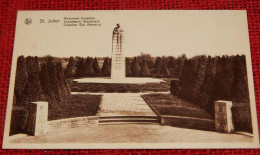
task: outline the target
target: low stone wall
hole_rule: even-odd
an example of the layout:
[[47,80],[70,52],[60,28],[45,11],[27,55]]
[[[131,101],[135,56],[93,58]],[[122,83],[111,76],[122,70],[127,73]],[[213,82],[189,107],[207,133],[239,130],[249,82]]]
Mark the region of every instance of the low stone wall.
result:
[[99,121],[99,117],[97,116],[89,116],[87,117],[80,117],[64,119],[49,121],[47,123],[48,128],[47,131],[50,132],[61,130],[63,130],[75,128],[80,128],[91,127],[98,126]]
[[33,136],[41,135],[50,132],[64,130],[75,128],[79,128],[84,127],[82,128],[98,126],[99,120],[99,116],[94,116],[78,117],[74,118],[62,119],[50,121],[48,121],[48,102],[33,102],[29,103],[29,110],[26,133]]
[[215,121],[210,119],[195,118],[191,117],[175,116],[161,115],[161,124],[164,125],[169,125],[177,127],[193,129],[196,129],[210,131],[215,131]]

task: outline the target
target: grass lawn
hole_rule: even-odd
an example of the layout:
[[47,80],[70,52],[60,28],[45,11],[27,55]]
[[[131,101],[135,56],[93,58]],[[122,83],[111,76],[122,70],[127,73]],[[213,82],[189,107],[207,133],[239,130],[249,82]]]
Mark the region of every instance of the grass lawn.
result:
[[162,115],[182,116],[191,117],[202,118],[209,119],[213,119],[213,117],[204,110],[195,105],[192,104],[192,103],[182,100],[177,97],[170,94],[146,94],[148,95],[143,95],[144,98],[153,108],[154,109]]
[[119,92],[123,93],[130,92],[145,92],[149,91],[156,92],[165,92],[170,90],[170,85],[166,82],[156,83],[138,84],[120,84],[102,83],[80,83],[80,84],[72,82],[69,82],[70,87],[72,92]]
[[58,106],[60,107],[54,108],[50,108],[49,111],[48,116],[48,120],[53,120],[69,118],[78,117],[91,116],[95,116],[97,113],[99,109],[99,106],[101,102],[101,96],[99,95],[72,95],[70,99],[67,104],[63,105]]

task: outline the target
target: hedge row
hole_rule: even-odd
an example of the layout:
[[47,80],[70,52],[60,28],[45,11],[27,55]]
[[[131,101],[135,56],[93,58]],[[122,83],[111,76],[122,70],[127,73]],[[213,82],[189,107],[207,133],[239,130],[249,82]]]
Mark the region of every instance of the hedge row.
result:
[[94,58],[88,57],[85,59],[81,57],[77,57],[76,59],[72,57],[70,57],[68,64],[65,70],[65,76],[68,77],[84,77],[103,76],[110,76],[111,72],[111,61],[108,57],[104,59],[103,65],[101,69],[99,66],[99,64],[97,58]]
[[[197,56],[186,60],[183,67],[182,74],[180,77],[179,81],[171,81],[171,93],[180,97],[186,100],[196,104],[205,109],[214,116],[214,101],[219,100],[228,100],[233,102],[234,109],[234,118],[235,128],[239,130],[245,130],[249,132],[252,132],[251,116],[248,86],[245,55],[239,55],[235,56],[209,57],[203,56]],[[243,112],[243,117],[238,117],[237,113]],[[245,122],[243,129],[239,122]],[[241,109],[249,109],[242,112]],[[240,108],[235,108],[239,105]]]
[[[183,65],[185,60],[187,59],[185,55],[183,55],[177,58],[171,56],[167,57],[152,57],[148,54],[143,54],[143,55],[135,57],[130,58],[126,58],[126,64],[125,68],[127,77],[179,77],[181,74]],[[79,57],[76,58],[70,57],[68,64],[65,70],[65,77],[83,77],[106,76],[111,76],[111,58],[106,57],[104,59],[102,67],[99,66],[98,60],[103,58],[94,58],[89,57],[85,58]]]
[[29,102],[38,101],[48,101],[50,106],[50,107],[54,107],[59,104],[65,104],[69,98],[70,94],[70,89],[66,80],[62,69],[61,62],[55,62],[51,56],[46,63],[39,64],[37,57],[33,57],[29,56],[25,58],[24,56],[19,56],[17,62],[17,67],[15,83],[14,98],[14,106],[27,107]]
[[[70,97],[70,89],[66,80],[62,69],[61,62],[55,62],[52,57],[48,57],[48,61],[40,64],[37,57],[33,57],[29,56],[25,58],[24,56],[19,56],[17,60],[17,64],[14,93],[13,102],[12,120],[11,124],[18,124],[17,127],[19,130],[15,128],[15,127],[11,125],[10,133],[21,132],[24,130],[24,123],[27,119],[27,114],[23,111],[27,109],[30,102],[43,101],[48,101],[50,109],[54,109],[63,105],[66,104]],[[21,120],[24,121],[21,127]]]

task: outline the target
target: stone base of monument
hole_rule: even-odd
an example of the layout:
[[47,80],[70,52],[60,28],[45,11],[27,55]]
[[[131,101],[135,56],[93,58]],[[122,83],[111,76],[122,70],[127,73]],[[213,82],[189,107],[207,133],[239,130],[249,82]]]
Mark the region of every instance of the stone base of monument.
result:
[[119,79],[121,78],[114,79],[102,77],[99,77],[95,78],[87,78],[75,79],[72,81],[79,83],[123,83],[127,84],[127,83],[131,84],[135,83],[136,84],[155,83],[166,82],[160,79],[154,78],[149,78],[143,77],[145,78],[137,77],[130,77]]
[[215,101],[215,127],[216,131],[221,132],[227,133],[231,133],[235,130],[234,129],[232,118],[232,111],[231,113],[232,102],[230,101],[218,100],[220,101]]
[[36,136],[41,135],[47,132],[47,128],[48,114],[48,102],[38,101],[40,102],[33,102],[29,103],[29,111],[27,127],[27,131],[29,135]]

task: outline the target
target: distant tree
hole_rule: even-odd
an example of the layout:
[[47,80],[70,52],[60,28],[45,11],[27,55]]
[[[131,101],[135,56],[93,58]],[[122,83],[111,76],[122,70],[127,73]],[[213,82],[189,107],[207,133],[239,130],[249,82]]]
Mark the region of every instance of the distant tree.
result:
[[145,58],[142,62],[142,65],[140,71],[140,76],[142,77],[146,77],[150,76],[150,72],[148,67],[146,63],[146,62]]
[[161,57],[157,57],[154,65],[154,69],[153,73],[156,74],[160,74],[161,73],[162,63],[162,58]]
[[71,77],[75,75],[76,69],[75,62],[73,57],[70,57],[69,60],[69,62],[66,69],[65,70],[65,76],[67,77]]
[[106,76],[110,76],[111,74],[111,69],[109,63],[109,59],[107,56],[104,60],[103,65],[101,70],[103,75]]
[[169,60],[167,56],[162,56],[161,59],[162,57],[162,62],[166,64],[167,68],[168,66],[167,65]]
[[130,65],[129,58],[126,58],[126,64],[125,62],[126,66],[125,71],[126,72],[126,76],[129,77],[131,76],[131,72]]
[[176,63],[175,76],[179,78],[181,76],[184,64],[185,60],[187,60],[187,58],[185,54],[183,54],[183,55],[179,57],[176,59]]
[[166,77],[169,76],[169,70],[168,70],[166,62],[163,61],[162,64],[160,72],[160,74]]
[[24,89],[28,80],[28,76],[26,68],[26,58],[25,60],[24,56],[19,56],[17,60],[17,65],[16,65],[17,67],[16,72],[15,83],[14,94],[15,96],[13,105],[18,105],[18,106],[22,104],[21,101],[22,103],[22,97]]
[[96,56],[95,58],[92,65],[94,72],[94,73],[99,74],[101,73],[98,62]]
[[169,56],[168,59],[167,67],[170,68],[174,68],[175,70],[177,63],[176,65],[176,61],[175,57],[171,56]]
[[85,59],[81,58],[76,59],[78,60],[76,66],[76,76],[81,77],[85,76],[84,75],[84,67],[85,65],[84,60]]
[[139,60],[140,60],[142,61],[138,63],[141,63],[139,64],[140,66],[143,62],[143,60],[145,60],[147,65],[150,71],[153,67],[154,65],[154,60],[152,56],[150,55],[152,54],[146,53],[141,52],[140,56],[138,56]]
[[176,73],[177,63],[175,57],[171,56],[170,57],[169,55],[168,60],[167,66],[169,70],[169,74],[172,76],[177,77]]
[[134,57],[134,59],[132,63],[131,70],[132,76],[139,76],[140,68],[138,58]]
[[86,62],[85,60],[84,71],[84,75],[88,76],[92,76],[94,72],[92,65],[93,60],[92,59],[91,57],[87,57]]

